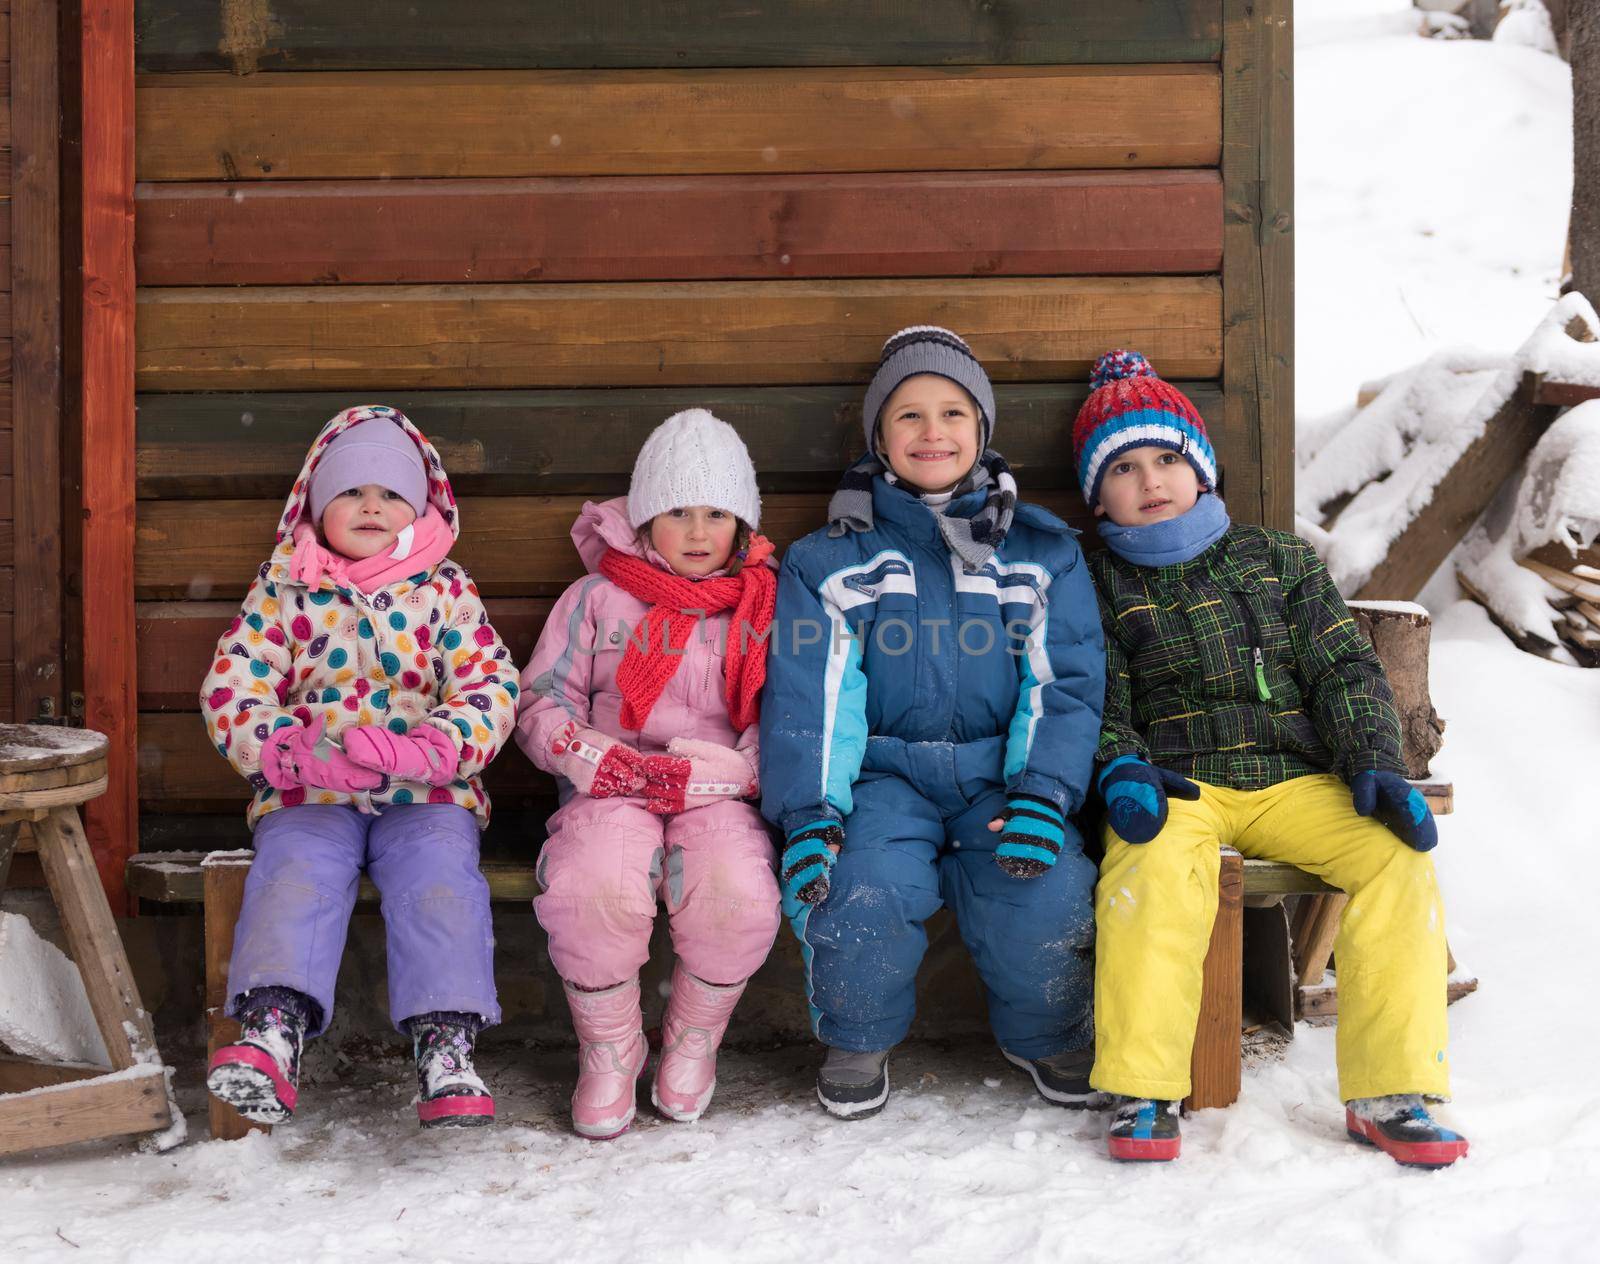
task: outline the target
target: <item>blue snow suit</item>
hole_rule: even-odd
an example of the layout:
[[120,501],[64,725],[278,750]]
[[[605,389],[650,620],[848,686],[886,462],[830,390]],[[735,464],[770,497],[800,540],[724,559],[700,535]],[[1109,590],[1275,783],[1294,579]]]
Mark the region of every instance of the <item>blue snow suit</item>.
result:
[[[1011,877],[993,861],[999,835],[988,830],[1012,790],[1049,798],[1069,816],[1081,806],[1089,783],[1103,704],[1105,660],[1097,602],[1075,531],[1041,507],[1018,503],[1011,529],[991,561],[969,575],[943,542],[932,508],[880,475],[873,483],[874,529],[831,537],[824,528],[793,544],[783,560],[761,712],[762,812],[786,833],[826,817],[842,822],[845,840],[824,901],[814,906],[786,897],[784,911],[802,944],[813,1029],[826,1045],[856,1051],[885,1049],[905,1038],[913,1018],[916,974],[928,942],[923,923],[942,905],[950,906],[987,989],[991,1027],[1004,1050],[1032,1059],[1091,1045],[1095,869],[1070,821],[1058,863],[1034,879]],[[952,500],[946,512],[969,517],[984,504],[981,490]]]

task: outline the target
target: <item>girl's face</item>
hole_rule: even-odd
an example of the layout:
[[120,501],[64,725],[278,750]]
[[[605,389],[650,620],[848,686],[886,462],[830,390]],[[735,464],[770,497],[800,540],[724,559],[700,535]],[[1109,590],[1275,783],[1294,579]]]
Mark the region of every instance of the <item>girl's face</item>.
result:
[[399,532],[415,520],[416,514],[410,505],[396,493],[374,483],[344,490],[327,503],[320,524],[323,538],[331,549],[349,559],[361,560],[378,555],[392,546]]
[[889,398],[880,414],[878,452],[900,481],[918,492],[944,493],[953,489],[972,469],[978,457],[979,423],[977,406],[964,389],[951,380],[935,374],[918,374],[904,380]]
[[1118,455],[1107,468],[1101,482],[1100,499],[1094,510],[1096,516],[1107,516],[1120,526],[1144,525],[1173,519],[1188,511],[1196,504],[1200,491],[1198,475],[1189,461],[1173,449],[1150,445],[1129,450]]
[[671,510],[656,516],[649,524],[649,543],[667,562],[676,575],[702,577],[723,569],[728,565],[733,553],[738,529],[738,519],[728,511],[703,505]]

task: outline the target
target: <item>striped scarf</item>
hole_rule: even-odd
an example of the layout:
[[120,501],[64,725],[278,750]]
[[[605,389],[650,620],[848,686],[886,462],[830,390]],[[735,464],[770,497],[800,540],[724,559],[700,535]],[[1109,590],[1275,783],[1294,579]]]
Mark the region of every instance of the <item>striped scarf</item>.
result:
[[[968,519],[948,513],[933,513],[947,546],[970,574],[989,561],[1004,539],[1013,521],[1017,495],[1016,483],[1005,460],[993,449],[986,449],[973,468],[952,493],[956,498],[979,489],[988,489],[986,500],[977,513]],[[849,531],[870,532],[874,525],[872,480],[886,472],[886,466],[877,455],[869,451],[846,471],[828,506],[829,536],[838,537]]]

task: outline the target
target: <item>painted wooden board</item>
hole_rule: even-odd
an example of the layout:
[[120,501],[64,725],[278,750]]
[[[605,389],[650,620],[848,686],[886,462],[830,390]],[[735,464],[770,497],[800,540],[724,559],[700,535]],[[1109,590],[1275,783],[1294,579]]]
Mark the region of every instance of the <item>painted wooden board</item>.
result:
[[[457,492],[472,495],[576,492],[603,495],[624,493],[641,443],[657,424],[679,410],[704,406],[736,428],[749,450],[764,492],[832,490],[841,471],[864,450],[860,413],[864,386],[384,393],[377,398],[404,411],[438,447]],[[326,420],[355,400],[349,394],[148,394],[138,397],[137,472],[140,498],[270,498],[284,494],[303,463],[306,449]],[[1070,383],[1004,383],[996,387],[996,446],[1011,464],[1025,495],[1040,487],[1073,487],[1070,430],[1089,388],[1083,380]],[[1223,465],[1253,449],[1253,436],[1227,432],[1221,396],[1214,382],[1177,382],[1206,420]]]
[[1216,65],[1018,67],[313,73],[270,75],[184,74],[142,76],[136,104],[138,177],[145,181],[483,177],[1215,166],[1221,150],[1221,85]]
[[[268,549],[283,505],[280,500],[141,501],[133,578],[140,598],[241,599]],[[468,498],[461,506],[462,536],[452,555],[468,569],[481,591],[488,595],[523,596],[557,595],[584,572],[570,538],[570,528],[585,498],[579,495]],[[764,498],[761,529],[780,549],[824,523],[827,498],[825,493],[772,495]],[[1081,527],[1087,524],[1076,492],[1046,492],[1032,498]]]
[[1035,0],[921,0],[910,5],[899,0],[746,0],[736,5],[686,4],[662,0],[589,0],[581,5],[551,0],[413,0],[401,6],[385,0],[272,0],[270,6],[230,0],[140,0],[136,10],[138,66],[141,71],[361,70],[455,68],[992,64],[1216,60],[1220,48],[1221,0],[1119,0],[1117,4],[1039,3]]
[[[139,710],[144,711],[199,711],[199,666],[207,662],[239,606],[233,601],[154,601],[137,603]],[[489,598],[485,604],[494,627],[519,665],[528,661],[554,599],[546,598]]]
[[297,181],[274,183],[141,184],[137,194],[137,272],[142,285],[258,285],[1030,275],[1209,273],[1221,268],[1221,180],[1212,170],[994,172],[372,181]]
[[1089,278],[856,281],[681,282],[653,284],[277,287],[246,289],[157,288],[139,292],[137,379],[140,390],[403,390],[407,388],[789,384],[867,380],[886,335],[911,323],[939,323],[960,331],[997,381],[1046,381],[1084,378],[1097,355],[1114,346],[1137,346],[1173,378],[1217,376],[1221,369],[1221,287],[1214,277]]
[[[252,794],[250,786],[211,744],[204,723],[197,713],[142,713],[139,718],[139,792],[141,804],[179,812],[227,811],[230,806],[246,804]],[[547,803],[554,798],[555,784],[551,777],[535,768],[511,741],[485,772],[485,786],[497,810],[519,808],[535,800]]]

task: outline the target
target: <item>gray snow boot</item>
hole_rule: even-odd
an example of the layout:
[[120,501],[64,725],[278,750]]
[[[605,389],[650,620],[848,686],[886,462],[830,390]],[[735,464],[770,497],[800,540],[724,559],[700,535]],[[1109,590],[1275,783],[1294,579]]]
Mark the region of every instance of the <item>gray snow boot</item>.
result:
[[887,1064],[891,1050],[859,1052],[830,1047],[817,1079],[817,1095],[822,1106],[834,1117],[857,1120],[867,1118],[882,1110],[889,1095]]
[[1040,1058],[1030,1059],[1003,1049],[1002,1054],[1007,1061],[1030,1076],[1039,1095],[1051,1103],[1074,1109],[1100,1108],[1108,1104],[1107,1098],[1090,1087],[1089,1078],[1094,1062],[1094,1049],[1070,1050]]

